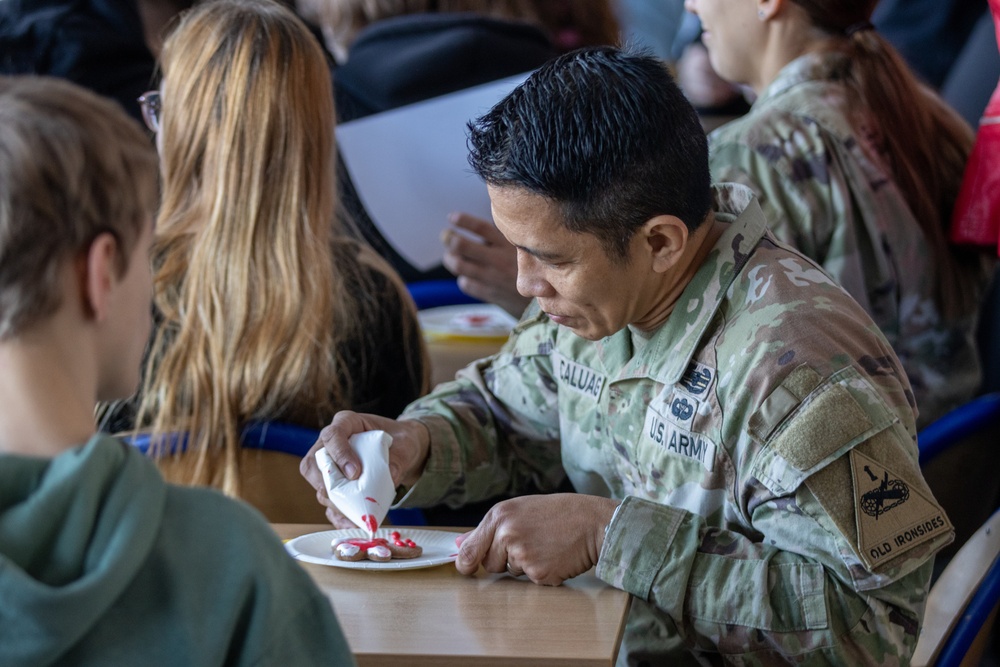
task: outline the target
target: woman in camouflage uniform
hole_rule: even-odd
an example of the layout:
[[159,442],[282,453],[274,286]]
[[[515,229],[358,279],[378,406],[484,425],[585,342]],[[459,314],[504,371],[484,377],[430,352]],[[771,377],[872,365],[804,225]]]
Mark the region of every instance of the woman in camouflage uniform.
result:
[[868,22],[877,0],[760,0],[724,3],[719,0],[687,0],[686,7],[700,16],[712,64],[721,77],[751,87],[758,96],[749,113],[710,134],[710,164],[713,180],[743,183],[755,190],[774,233],[822,265],[865,309],[885,333],[906,370],[919,411],[919,427],[974,396],[980,383],[980,367],[974,336],[980,300],[991,275],[985,257],[947,244],[947,229],[972,141],[972,130],[931,91],[918,82],[895,51]]

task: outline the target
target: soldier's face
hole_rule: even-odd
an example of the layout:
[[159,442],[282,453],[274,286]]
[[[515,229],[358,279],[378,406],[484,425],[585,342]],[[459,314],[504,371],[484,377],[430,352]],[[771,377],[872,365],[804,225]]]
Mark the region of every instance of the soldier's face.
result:
[[571,232],[562,225],[559,208],[548,199],[519,188],[489,186],[494,221],[498,229],[517,250],[517,289],[521,295],[537,299],[540,307],[556,323],[589,340],[598,340],[614,333],[645,316],[644,304],[648,303],[650,273],[639,252],[626,263],[613,261],[606,253],[598,238],[592,234]]

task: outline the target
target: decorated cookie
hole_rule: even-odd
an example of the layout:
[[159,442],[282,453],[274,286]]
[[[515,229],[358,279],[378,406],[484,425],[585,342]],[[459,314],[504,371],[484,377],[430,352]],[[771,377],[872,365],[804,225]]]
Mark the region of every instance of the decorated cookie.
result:
[[416,558],[422,554],[422,548],[414,543],[412,539],[403,539],[398,531],[393,531],[390,536],[391,540],[383,538],[351,538],[334,540],[331,546],[335,556],[338,560],[351,561],[369,560],[379,562],[385,562],[394,558],[399,559],[405,559]]

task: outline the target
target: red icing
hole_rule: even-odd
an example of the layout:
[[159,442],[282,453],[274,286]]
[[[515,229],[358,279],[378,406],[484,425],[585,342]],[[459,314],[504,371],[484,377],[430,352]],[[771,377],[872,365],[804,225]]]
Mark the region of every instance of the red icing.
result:
[[476,314],[471,314],[467,316],[467,321],[469,325],[474,326],[479,326],[483,325],[488,322],[490,318],[488,315]]
[[395,546],[406,547],[410,547],[414,548],[417,546],[412,539],[403,539],[398,531],[392,531],[389,536],[393,539]]
[[[388,540],[384,538],[375,538],[369,539],[359,538],[341,539],[338,544],[348,543],[355,546],[364,551],[376,546],[389,546]],[[417,546],[412,539],[401,539],[399,531],[394,531],[390,534],[395,545],[401,547],[407,547],[416,548]]]
[[375,499],[371,497],[365,497],[365,501],[366,500],[373,503],[378,504],[378,501]]
[[378,527],[376,519],[373,515],[368,514],[362,516],[362,520],[370,533],[374,534]]
[[388,543],[386,539],[382,538],[376,538],[369,540],[361,538],[352,538],[343,540],[339,543],[345,543],[352,544],[362,550],[366,550],[375,546],[384,546],[388,547]]

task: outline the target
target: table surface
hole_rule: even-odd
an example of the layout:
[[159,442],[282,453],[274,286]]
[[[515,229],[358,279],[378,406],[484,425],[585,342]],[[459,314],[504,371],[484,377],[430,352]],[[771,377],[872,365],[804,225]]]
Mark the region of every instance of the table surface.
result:
[[[441,666],[464,665],[581,666],[614,665],[631,601],[630,595],[598,580],[591,571],[555,587],[538,586],[526,579],[479,571],[475,576],[460,575],[452,564],[413,570],[355,570],[301,562],[303,566],[329,598],[360,667],[388,665]],[[274,530],[284,539],[331,529],[330,525],[296,524],[273,524]],[[460,533],[468,529],[442,528]]]
[[473,341],[438,339],[426,339],[431,368],[431,388],[441,383],[453,380],[457,371],[476,360],[490,356],[498,352],[503,345],[503,341],[490,339],[482,341]]

